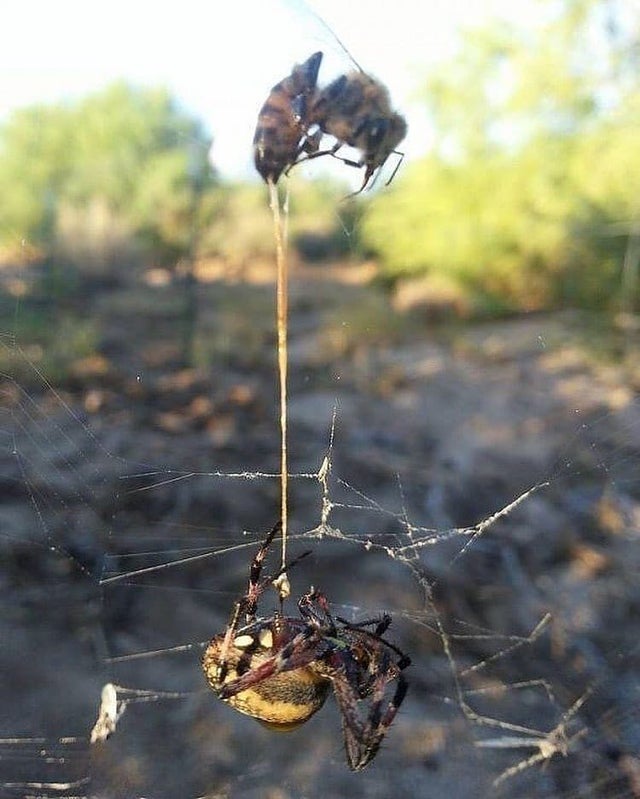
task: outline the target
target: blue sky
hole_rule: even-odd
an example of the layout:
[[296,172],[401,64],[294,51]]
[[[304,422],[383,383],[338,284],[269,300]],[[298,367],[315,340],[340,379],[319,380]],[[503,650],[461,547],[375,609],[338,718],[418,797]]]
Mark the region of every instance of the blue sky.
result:
[[[9,3],[3,10],[3,30],[0,37],[0,119],[18,107],[40,102],[55,102],[97,91],[120,77],[145,86],[166,85],[188,110],[200,117],[214,136],[212,161],[228,178],[250,173],[251,145],[257,113],[272,85],[289,72],[292,65],[320,48],[326,53],[319,82],[326,82],[349,66],[347,57],[302,0],[182,0],[171,3],[143,0],[112,0],[102,3],[79,0],[24,0]],[[367,0],[315,0],[312,7],[328,22],[363,68],[381,78],[390,89],[395,104],[408,118],[411,131],[403,147],[409,157],[426,152],[429,145],[428,125],[413,97],[422,71],[454,50],[456,29],[497,16],[523,17],[531,8],[532,0],[395,0],[383,4]]]

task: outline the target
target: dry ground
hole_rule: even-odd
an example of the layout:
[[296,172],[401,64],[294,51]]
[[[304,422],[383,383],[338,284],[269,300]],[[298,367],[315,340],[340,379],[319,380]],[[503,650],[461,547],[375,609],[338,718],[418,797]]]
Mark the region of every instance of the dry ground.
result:
[[[640,796],[639,568],[640,490],[640,375],[633,341],[608,338],[574,315],[530,316],[463,326],[430,326],[427,312],[408,318],[395,314],[386,296],[344,267],[300,269],[291,284],[291,472],[314,474],[328,451],[332,414],[337,408],[330,499],[343,504],[329,519],[346,537],[312,540],[313,553],[291,574],[295,592],[319,585],[343,615],[393,614],[394,641],[411,654],[410,693],[376,761],[361,775],[346,770],[334,700],[305,726],[287,735],[276,735],[219,703],[205,687],[199,665],[201,643],[223,628],[234,598],[242,591],[253,546],[278,515],[278,482],[271,478],[227,479],[210,473],[278,471],[272,287],[268,281],[225,283],[214,274],[199,286],[194,369],[180,365],[182,295],[177,287],[161,284],[84,290],[55,319],[53,339],[66,315],[80,313],[95,335],[95,348],[57,372],[46,360],[40,365],[53,381],[45,385],[29,363],[41,350],[5,352],[1,519],[2,738],[45,737],[46,743],[0,744],[0,784],[6,796],[190,797],[329,797]],[[479,738],[527,737],[522,732],[473,724],[460,710],[451,667],[461,680],[469,705],[494,718],[547,732],[590,685],[594,690],[568,726],[569,751],[493,788],[493,779],[540,748],[477,748]],[[129,705],[113,738],[90,749],[85,742],[95,718],[100,689],[107,680],[151,692],[153,701]],[[420,549],[407,549],[406,522],[440,531],[478,523],[539,482],[548,483],[474,541],[459,534]],[[319,525],[322,493],[318,480],[300,478],[291,484],[292,530],[299,535]],[[548,612],[553,619],[537,641],[508,650],[528,635]],[[446,658],[438,618],[450,636],[455,663]],[[434,605],[426,601],[419,580],[432,584]],[[204,551],[213,555],[185,563],[175,561]],[[133,575],[136,570],[166,563],[172,567]],[[504,685],[544,679],[546,687]],[[181,698],[159,700],[158,692],[179,692]],[[240,542],[248,546],[236,553],[224,549]],[[294,540],[292,554],[310,545]],[[418,529],[412,543],[429,536]]]

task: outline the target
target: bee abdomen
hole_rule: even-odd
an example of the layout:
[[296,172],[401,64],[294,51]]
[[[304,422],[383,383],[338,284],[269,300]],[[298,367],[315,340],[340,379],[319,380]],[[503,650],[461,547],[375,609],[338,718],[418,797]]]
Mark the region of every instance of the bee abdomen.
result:
[[318,71],[322,58],[322,52],[316,52],[302,64],[294,66],[292,73],[273,87],[259,114],[254,140],[254,160],[257,171],[265,181],[277,182],[283,171],[294,164],[303,147],[307,126],[308,99],[315,91]]

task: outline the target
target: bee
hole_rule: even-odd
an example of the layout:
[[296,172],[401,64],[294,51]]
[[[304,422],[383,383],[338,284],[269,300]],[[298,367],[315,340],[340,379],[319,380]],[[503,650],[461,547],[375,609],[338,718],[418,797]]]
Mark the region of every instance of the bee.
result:
[[[383,165],[392,153],[398,154],[400,159],[387,184],[392,181],[404,155],[396,149],[407,133],[407,124],[404,118],[392,109],[389,91],[381,82],[359,68],[339,77],[315,93],[309,115],[309,124],[318,126],[321,131],[333,137],[337,141],[329,150],[308,151],[305,160],[327,154],[338,158],[348,165],[359,168],[365,167],[364,180],[357,194],[364,190],[376,170]],[[336,155],[344,144],[358,149],[362,154],[360,160],[353,160]]]
[[255,167],[265,181],[277,182],[282,173],[296,163],[303,153],[311,154],[318,149],[319,136],[309,135],[309,113],[317,91],[317,79],[323,53],[315,52],[303,63],[294,65],[290,74],[274,86],[260,111],[253,142]]
[[[394,178],[404,155],[396,149],[407,133],[407,124],[404,118],[392,108],[389,92],[384,84],[364,71],[329,27],[316,13],[309,9],[311,15],[332,37],[354,67],[323,87],[318,87],[318,73],[324,54],[318,51],[301,64],[294,65],[291,74],[273,87],[259,114],[254,140],[254,157],[256,168],[265,181],[277,182],[283,171],[286,175],[298,163],[326,155],[330,155],[355,168],[364,168],[364,180],[356,195],[365,189],[375,172],[382,166],[393,152],[400,158],[387,184]],[[345,145],[360,151],[361,155],[358,160],[342,156],[339,151]],[[319,149],[324,134],[333,138],[336,142],[327,149]]]
[[[319,88],[310,95],[306,123],[313,132],[307,139],[307,146],[300,151],[296,162],[326,155],[330,155],[355,168],[364,168],[364,180],[356,195],[365,189],[374,175],[393,153],[400,157],[386,185],[394,178],[404,156],[397,148],[407,134],[407,124],[404,118],[393,109],[388,89],[381,81],[369,75],[353,57],[345,45],[328,24],[313,8],[300,0],[291,5],[292,14],[302,17],[301,22],[305,27],[313,27],[331,50],[340,50],[350,65],[342,74],[323,88]],[[359,151],[361,157],[354,159],[345,157],[339,152],[344,145]],[[336,142],[327,149],[320,149],[320,141],[324,134],[333,138]]]

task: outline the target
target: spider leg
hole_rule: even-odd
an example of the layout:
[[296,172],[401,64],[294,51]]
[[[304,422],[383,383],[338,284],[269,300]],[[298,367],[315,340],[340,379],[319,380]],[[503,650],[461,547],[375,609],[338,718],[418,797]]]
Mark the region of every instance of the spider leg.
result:
[[[247,615],[247,625],[255,620],[255,614],[257,607],[258,599],[267,587],[275,582],[277,578],[288,570],[292,568],[301,560],[311,554],[311,550],[305,551],[295,558],[289,561],[274,573],[260,580],[259,579],[262,567],[262,561],[256,563],[257,558],[264,547],[264,544],[258,555],[252,564],[250,576],[248,593],[245,596],[246,602],[245,607],[245,611]],[[280,521],[275,527],[280,530]]]
[[328,600],[324,594],[312,587],[310,591],[303,595],[298,601],[298,607],[302,616],[307,622],[315,627],[331,634],[335,634],[336,627],[334,619],[330,612]]
[[343,720],[343,736],[349,767],[354,771],[359,771],[366,767],[377,753],[382,741],[406,695],[408,685],[405,679],[400,675],[394,695],[383,710],[385,690],[387,682],[386,675],[381,674],[376,680],[372,692],[370,708],[367,718],[363,721],[358,711],[358,696],[347,680],[341,675],[334,677],[333,686]]
[[342,617],[336,617],[336,620],[340,623],[349,628],[359,630],[367,626],[378,625],[372,635],[381,636],[388,628],[391,625],[392,617],[385,613],[380,617],[373,618],[354,623],[350,622]]
[[305,552],[278,570],[276,574],[260,580],[263,564],[275,536],[281,529],[281,521],[278,521],[267,535],[251,563],[247,593],[236,602],[226,630],[219,661],[217,678],[219,684],[223,684],[228,668],[228,654],[239,625],[240,617],[245,614],[247,625],[255,620],[257,605],[260,596],[268,585],[282,573],[311,553]]
[[[399,670],[406,668],[411,664],[411,660],[409,656],[392,643],[382,637],[382,633],[386,631],[390,625],[392,620],[388,614],[384,614],[381,619],[372,619],[356,623],[352,623],[341,617],[336,617],[337,621],[347,628],[379,641],[397,654],[399,658],[396,665]],[[376,630],[372,632],[363,628],[373,624],[378,624]]]
[[281,529],[281,522],[279,519],[269,533],[256,554],[251,564],[249,575],[249,580],[247,593],[244,598],[244,612],[246,613],[248,622],[255,618],[255,614],[258,598],[264,589],[259,582],[264,560],[269,550],[275,536]]
[[304,667],[318,658],[320,641],[314,628],[308,625],[304,630],[299,633],[275,655],[269,658],[254,668],[247,671],[240,676],[222,685],[218,690],[218,696],[224,700],[268,678],[286,671]]

